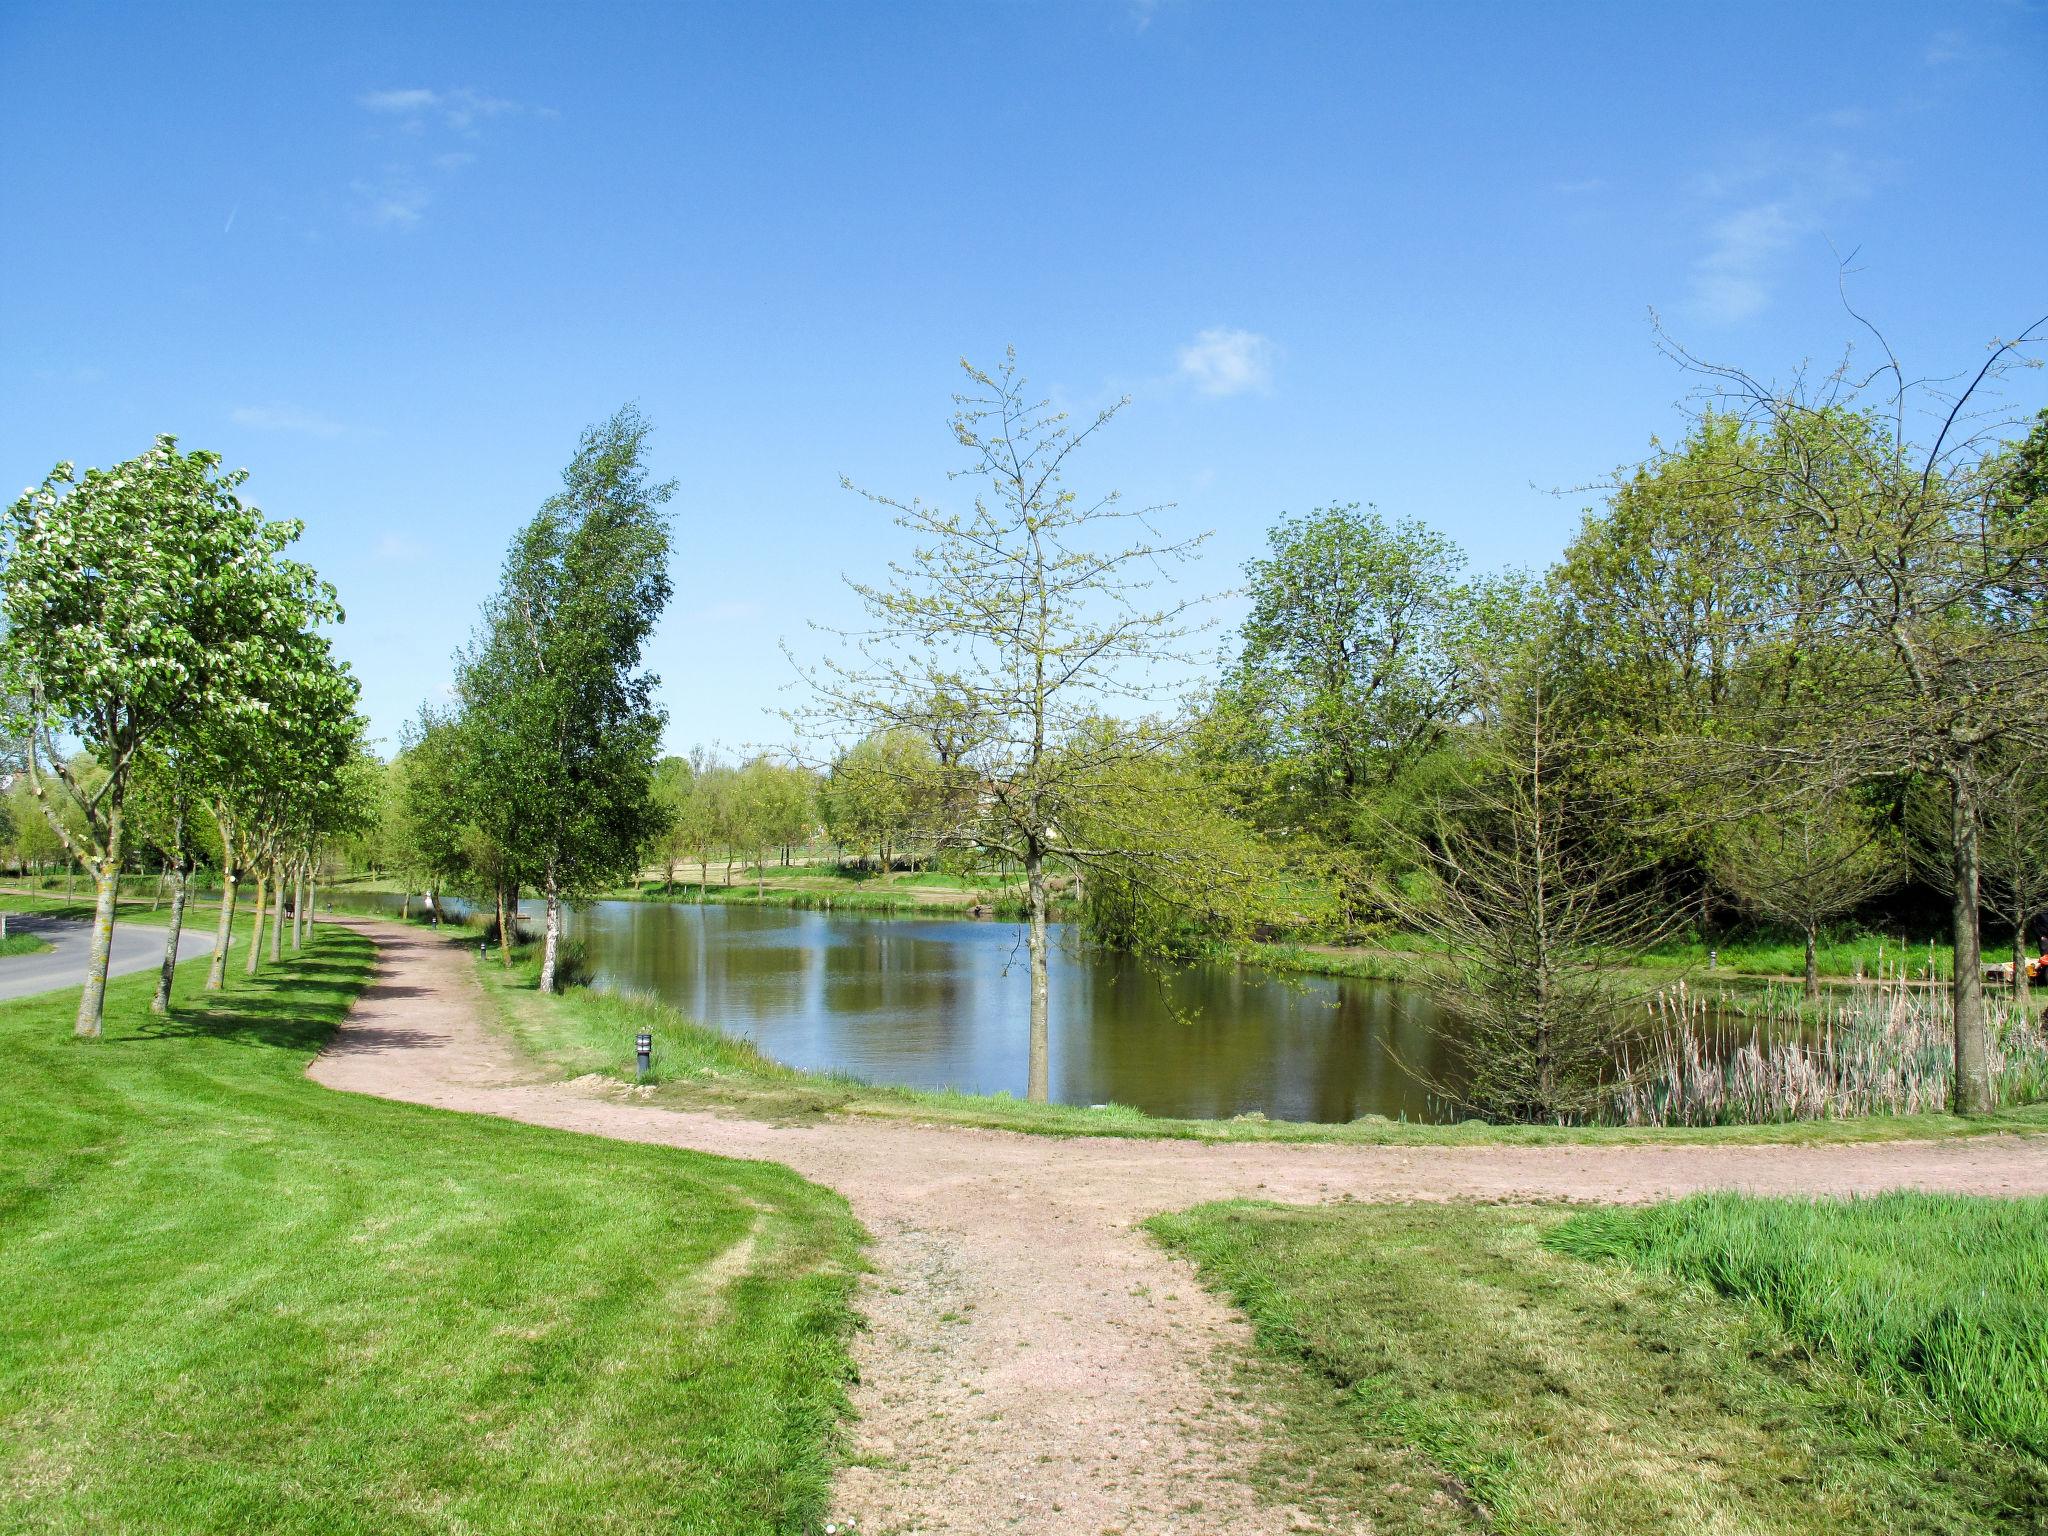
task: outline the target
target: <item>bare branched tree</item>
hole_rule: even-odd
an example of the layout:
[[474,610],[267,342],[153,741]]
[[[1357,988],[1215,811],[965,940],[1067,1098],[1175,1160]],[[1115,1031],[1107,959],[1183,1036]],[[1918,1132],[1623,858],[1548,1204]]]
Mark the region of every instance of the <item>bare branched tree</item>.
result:
[[867,613],[864,627],[837,633],[843,652],[798,669],[813,697],[791,722],[829,758],[838,744],[878,732],[909,731],[935,744],[945,785],[935,798],[960,818],[942,834],[949,845],[974,847],[1020,865],[1026,878],[1030,975],[1029,1098],[1049,1098],[1048,864],[1123,866],[1146,850],[1077,840],[1101,784],[1126,782],[1122,767],[1174,747],[1176,727],[1125,728],[1114,717],[1157,709],[1171,699],[1171,674],[1193,661],[1184,644],[1198,631],[1193,597],[1155,597],[1152,589],[1206,539],[1166,540],[1153,529],[1154,508],[1126,509],[1114,492],[1084,501],[1062,479],[1074,455],[1118,413],[1121,401],[1077,429],[1048,402],[1030,399],[1012,351],[992,372],[962,363],[969,387],[954,399],[953,433],[969,462],[951,476],[979,482],[971,507],[956,510],[864,492],[917,541],[884,582],[848,581]]
[[1663,337],[1668,354],[1705,380],[1709,411],[1737,417],[1754,430],[1728,465],[1725,494],[1772,510],[1770,534],[1756,550],[1756,572],[1780,625],[1800,632],[1802,654],[1830,665],[1823,697],[1802,692],[1760,738],[1774,755],[1873,779],[1914,772],[1936,776],[1949,788],[1948,846],[1954,955],[1955,1111],[1976,1114],[1992,1108],[1978,930],[1984,781],[1988,763],[2004,746],[2048,747],[2048,531],[2038,519],[2001,516],[2000,451],[2019,421],[1996,410],[1993,383],[2020,364],[2048,325],[2048,317],[1992,347],[1981,367],[1946,380],[1910,376],[1880,332],[1850,309],[1881,353],[1876,367],[1859,369],[1853,355],[1824,377],[1796,374],[1787,386],[1769,383],[1739,367],[1708,362]]
[[1560,736],[1560,715],[1539,668],[1528,666],[1505,684],[1475,745],[1476,770],[1467,785],[1436,800],[1425,832],[1412,838],[1411,857],[1426,879],[1390,888],[1386,900],[1408,923],[1436,942],[1423,974],[1447,1018],[1439,1034],[1451,1067],[1432,1088],[1488,1117],[1534,1122],[1579,1121],[1596,1115],[1614,1088],[1628,1048],[1648,1020],[1643,986],[1631,982],[1628,963],[1669,933],[1674,917],[1649,863],[1615,832],[1621,818],[1591,790],[1582,749]]

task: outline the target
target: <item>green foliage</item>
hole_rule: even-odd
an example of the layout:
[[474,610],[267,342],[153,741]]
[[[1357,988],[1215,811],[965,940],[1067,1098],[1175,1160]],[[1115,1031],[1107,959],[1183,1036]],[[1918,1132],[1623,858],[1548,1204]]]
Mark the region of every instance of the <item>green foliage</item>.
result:
[[1390,524],[1374,509],[1351,504],[1281,518],[1268,532],[1268,553],[1245,566],[1252,607],[1240,630],[1238,658],[1224,686],[1229,706],[1257,722],[1253,751],[1273,776],[1272,793],[1290,815],[1341,828],[1354,797],[1394,781],[1405,769],[1439,745],[1471,705],[1473,591],[1461,581],[1466,556],[1450,539],[1412,520]]
[[556,899],[576,899],[633,874],[660,818],[652,779],[665,715],[653,702],[657,679],[640,666],[642,648],[670,595],[669,532],[662,506],[673,494],[673,483],[650,483],[643,463],[650,427],[629,406],[586,433],[564,476],[564,486],[515,537],[477,638],[461,659],[458,679],[464,740],[462,783],[476,827],[501,856]]
[[1763,1307],[1793,1335],[1890,1389],[1919,1394],[1966,1430],[2038,1457],[2048,1457],[2048,1209],[2048,1199],[2004,1200],[1901,1192],[1856,1200],[1783,1201],[1730,1194],[1703,1195],[1641,1210],[1604,1210],[1575,1216],[1547,1238],[1554,1249],[1587,1258],[1613,1258],[1692,1281]]

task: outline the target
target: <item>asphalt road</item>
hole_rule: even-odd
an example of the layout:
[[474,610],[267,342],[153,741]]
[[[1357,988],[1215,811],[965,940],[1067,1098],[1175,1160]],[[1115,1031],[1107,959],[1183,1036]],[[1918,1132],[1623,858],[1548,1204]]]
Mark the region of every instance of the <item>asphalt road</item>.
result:
[[[90,920],[60,919],[35,913],[8,913],[8,933],[33,933],[55,946],[49,951],[28,955],[0,956],[0,999],[11,999],[82,984],[91,942]],[[161,926],[116,923],[109,966],[110,977],[151,969],[162,961],[166,932]],[[203,932],[188,924],[180,935],[180,959],[211,953],[215,945],[210,923]]]

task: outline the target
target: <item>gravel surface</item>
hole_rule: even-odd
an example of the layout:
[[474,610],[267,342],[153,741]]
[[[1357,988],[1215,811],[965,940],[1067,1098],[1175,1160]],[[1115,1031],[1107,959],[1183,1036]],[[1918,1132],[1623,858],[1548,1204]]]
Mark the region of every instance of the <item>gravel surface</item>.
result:
[[1243,1321],[1134,1226],[1148,1215],[1234,1195],[1285,1201],[1475,1199],[1645,1201],[1712,1187],[1785,1194],[1869,1192],[1900,1187],[1994,1194],[2048,1194],[2048,1140],[2009,1136],[1822,1146],[1352,1147],[1056,1138],[845,1119],[797,1128],[653,1106],[614,1080],[546,1081],[485,1021],[488,1006],[467,955],[397,925],[361,922],[381,947],[378,977],[310,1076],[331,1087],[624,1139],[780,1162],[843,1193],[874,1237],[849,1460],[836,1496],[836,1519],[874,1535],[1014,1530],[1084,1536],[1365,1530],[1340,1513],[1280,1502],[1254,1488],[1249,1472],[1265,1443],[1262,1401],[1231,1368],[1249,1343]]

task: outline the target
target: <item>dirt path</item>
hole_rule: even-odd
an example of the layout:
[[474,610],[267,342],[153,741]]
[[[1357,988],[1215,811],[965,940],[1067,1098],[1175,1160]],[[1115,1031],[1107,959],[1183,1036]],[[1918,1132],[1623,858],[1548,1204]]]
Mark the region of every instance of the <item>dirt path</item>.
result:
[[1814,1147],[1351,1147],[1061,1139],[854,1121],[798,1129],[651,1107],[620,1085],[542,1081],[484,1021],[486,1002],[466,956],[404,927],[363,922],[380,946],[379,975],[310,1076],[331,1087],[626,1139],[781,1162],[842,1192],[874,1236],[875,1276],[866,1288],[852,1461],[837,1491],[838,1517],[873,1535],[1011,1530],[1079,1536],[1215,1536],[1350,1528],[1258,1500],[1244,1477],[1261,1437],[1248,1431],[1259,1409],[1235,1395],[1222,1361],[1245,1345],[1244,1325],[1133,1225],[1153,1213],[1235,1195],[1292,1201],[1538,1198],[1645,1200],[1715,1186],[1779,1193],[1872,1191],[1899,1186],[1995,1194],[2048,1193],[2048,1142],[2015,1137]]

